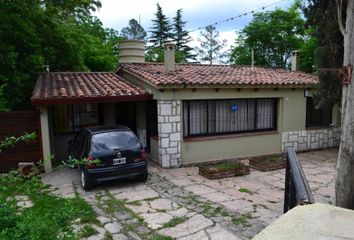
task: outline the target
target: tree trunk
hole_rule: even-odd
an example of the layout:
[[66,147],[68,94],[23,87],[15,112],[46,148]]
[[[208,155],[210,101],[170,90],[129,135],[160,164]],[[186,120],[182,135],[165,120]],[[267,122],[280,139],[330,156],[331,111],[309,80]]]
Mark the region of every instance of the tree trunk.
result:
[[[342,99],[342,123],[341,138],[339,150],[335,189],[336,201],[336,205],[345,208],[354,209],[354,78],[352,73],[351,80],[351,84],[343,86]],[[345,28],[343,33],[344,35],[344,58],[343,65],[345,66],[349,64],[353,67],[354,63],[354,0],[347,0],[347,10]]]

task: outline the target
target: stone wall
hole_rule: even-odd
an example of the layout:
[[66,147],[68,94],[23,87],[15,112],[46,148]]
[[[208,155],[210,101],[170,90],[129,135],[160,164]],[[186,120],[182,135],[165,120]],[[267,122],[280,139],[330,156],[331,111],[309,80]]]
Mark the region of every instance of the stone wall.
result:
[[159,162],[162,167],[179,167],[181,163],[181,100],[167,100],[163,101],[161,100],[157,100],[158,108],[158,134],[159,156]]
[[325,148],[338,146],[340,142],[340,138],[341,128],[327,128],[325,129],[319,129],[299,131],[291,131],[282,133],[282,151],[284,151],[286,147],[293,146],[295,151],[299,151]]

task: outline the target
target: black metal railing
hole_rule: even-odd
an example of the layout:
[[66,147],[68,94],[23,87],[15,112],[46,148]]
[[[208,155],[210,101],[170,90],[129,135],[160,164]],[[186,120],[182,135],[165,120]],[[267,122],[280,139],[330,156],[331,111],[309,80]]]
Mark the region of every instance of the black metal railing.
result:
[[313,195],[307,180],[293,148],[289,146],[286,150],[286,163],[285,184],[284,207],[284,214],[289,210],[298,205],[312,204],[314,201]]

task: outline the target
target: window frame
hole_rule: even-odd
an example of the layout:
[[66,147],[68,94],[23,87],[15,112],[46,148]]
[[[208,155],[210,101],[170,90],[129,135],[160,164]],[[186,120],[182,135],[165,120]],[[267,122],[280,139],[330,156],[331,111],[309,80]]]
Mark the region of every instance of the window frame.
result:
[[[188,139],[188,138],[201,137],[219,136],[223,136],[247,133],[256,133],[276,131],[278,127],[279,98],[236,98],[234,99],[205,99],[187,100],[183,100],[182,110],[183,118],[183,138]],[[235,131],[221,132],[217,132],[209,133],[209,105],[210,101],[218,102],[219,101],[233,101],[231,100],[243,101],[241,100],[250,101],[250,100],[255,101],[254,113],[254,129],[248,130]],[[206,133],[196,134],[190,134],[190,104],[188,104],[193,101],[205,101],[207,106],[206,107],[206,129],[207,127]],[[274,120],[271,128],[267,128],[257,129],[257,121],[258,101],[261,100],[273,100],[273,109],[272,116]],[[187,125],[185,127],[185,105],[188,109],[187,110],[188,114]],[[217,121],[217,119],[214,120]],[[187,127],[187,132],[186,128]]]

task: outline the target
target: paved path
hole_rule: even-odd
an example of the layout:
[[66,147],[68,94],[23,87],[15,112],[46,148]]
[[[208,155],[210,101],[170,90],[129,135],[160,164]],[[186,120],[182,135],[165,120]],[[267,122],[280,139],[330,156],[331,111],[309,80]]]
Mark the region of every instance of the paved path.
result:
[[[284,182],[284,169],[268,172],[262,172],[251,169],[251,175],[217,180],[209,180],[199,175],[196,167],[173,169],[163,169],[152,163],[149,167],[150,175],[147,183],[141,183],[134,181],[123,181],[107,183],[99,186],[92,192],[84,192],[78,184],[79,180],[77,172],[73,170],[62,170],[46,177],[43,182],[51,184],[55,193],[67,197],[72,197],[75,191],[93,206],[99,216],[100,226],[95,226],[99,233],[89,239],[105,239],[108,235],[114,239],[157,239],[162,236],[169,236],[175,239],[249,239],[281,215],[283,206]],[[333,203],[335,170],[337,149],[331,149],[297,154],[314,193],[316,201],[324,203]]]

